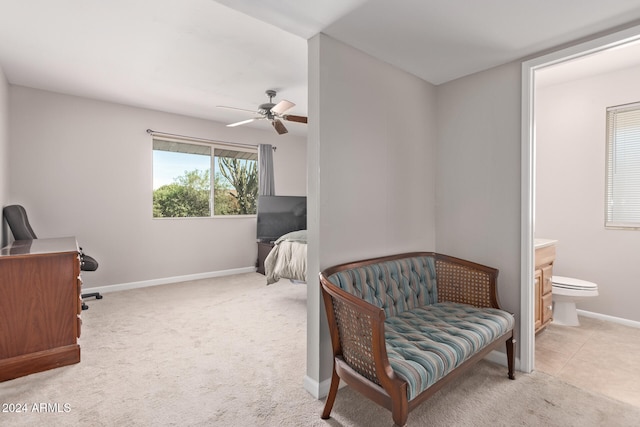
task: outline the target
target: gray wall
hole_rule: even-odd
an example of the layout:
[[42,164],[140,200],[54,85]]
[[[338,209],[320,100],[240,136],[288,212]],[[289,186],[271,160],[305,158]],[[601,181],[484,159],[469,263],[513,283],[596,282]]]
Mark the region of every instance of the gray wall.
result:
[[499,268],[498,291],[503,308],[518,314],[516,318],[519,324],[520,300],[520,214],[521,192],[520,188],[521,118],[521,63],[511,63],[437,86],[437,119],[438,127],[436,193],[436,233],[437,251]]
[[306,139],[289,135],[279,136],[270,129],[228,128],[220,123],[10,85],[10,192],[5,204],[19,203],[25,206],[38,237],[76,236],[81,246],[100,262],[100,269],[82,276],[86,287],[112,285],[251,267],[255,264],[257,251],[255,242],[256,218],[152,219],[152,143],[146,129],[205,138],[256,144],[269,143],[278,146],[274,158],[276,189],[278,194],[306,195]]
[[[519,63],[508,64],[436,87],[367,56],[324,35],[319,35],[310,42],[310,115],[318,118],[317,126],[309,127],[309,196],[319,195],[312,210],[316,247],[309,245],[309,268],[322,268],[340,262],[411,250],[434,250],[500,268],[499,292],[504,308],[516,313],[520,312],[520,139],[521,68]],[[308,376],[323,381],[330,374],[329,340],[317,319],[324,321],[315,287],[309,287]],[[386,109],[387,105],[403,105],[400,110]]]
[[[377,256],[419,250],[435,250],[435,202],[436,160],[435,151],[436,123],[434,86],[322,34],[311,39],[309,46],[309,109],[312,119],[309,126],[309,179],[310,212],[309,277],[316,278],[320,269],[339,263]],[[331,371],[330,345],[328,336],[323,329],[325,321],[317,281],[309,280],[308,301],[308,375],[310,382],[328,379]]]
[[536,93],[536,154],[537,160],[536,177],[536,237],[559,239],[554,274],[579,278],[598,283],[600,296],[576,300],[578,308],[594,312],[636,321],[640,321],[640,312],[635,304],[640,298],[638,255],[640,251],[640,231],[604,229],[606,116],[606,107],[640,101],[640,66],[551,86],[538,87]]
[[[0,209],[7,204],[9,187],[9,97],[9,86],[1,66],[0,69]],[[3,219],[0,222],[0,247],[4,245],[7,241],[6,230],[6,226]]]

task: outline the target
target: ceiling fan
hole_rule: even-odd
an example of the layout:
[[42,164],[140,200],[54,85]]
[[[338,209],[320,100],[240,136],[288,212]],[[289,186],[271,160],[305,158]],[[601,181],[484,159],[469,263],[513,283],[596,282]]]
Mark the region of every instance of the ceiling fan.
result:
[[249,123],[258,120],[270,120],[272,125],[278,134],[284,134],[288,132],[281,120],[303,123],[307,124],[307,117],[303,116],[287,114],[285,113],[295,106],[295,104],[287,100],[283,100],[275,104],[271,101],[276,95],[276,90],[266,90],[266,94],[269,98],[269,102],[259,105],[258,110],[254,111],[245,109],[225,106],[216,106],[219,108],[223,108],[249,112],[251,113],[258,114],[258,116],[248,119],[226,125],[228,127],[233,127]]

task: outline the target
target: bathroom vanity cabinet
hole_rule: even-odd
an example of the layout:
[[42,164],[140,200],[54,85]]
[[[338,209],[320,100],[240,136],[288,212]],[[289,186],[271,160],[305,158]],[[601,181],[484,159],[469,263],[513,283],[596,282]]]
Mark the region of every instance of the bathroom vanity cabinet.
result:
[[535,305],[534,309],[535,329],[535,334],[545,328],[552,320],[553,313],[552,292],[552,286],[553,266],[556,255],[555,241],[543,241],[536,242],[535,251],[535,262],[534,284],[535,290],[534,295]]

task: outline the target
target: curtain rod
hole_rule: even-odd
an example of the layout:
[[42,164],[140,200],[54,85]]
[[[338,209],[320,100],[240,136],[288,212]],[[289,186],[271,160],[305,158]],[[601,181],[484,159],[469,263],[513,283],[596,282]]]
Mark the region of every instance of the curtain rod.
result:
[[[224,141],[193,137],[182,135],[174,134],[163,132],[155,131],[151,129],[147,129],[146,132],[153,136],[168,137],[176,139],[180,139],[188,141],[211,143],[238,146],[257,148],[259,144],[252,144],[233,142]],[[272,146],[273,151],[276,151],[277,147],[276,146]]]

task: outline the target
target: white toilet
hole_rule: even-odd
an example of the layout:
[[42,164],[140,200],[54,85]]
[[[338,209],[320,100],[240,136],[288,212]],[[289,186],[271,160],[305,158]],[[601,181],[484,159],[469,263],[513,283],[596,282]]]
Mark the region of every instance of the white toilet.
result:
[[574,278],[553,275],[552,278],[553,319],[553,323],[566,326],[580,326],[577,314],[575,301],[577,298],[598,296],[598,286],[594,283]]

